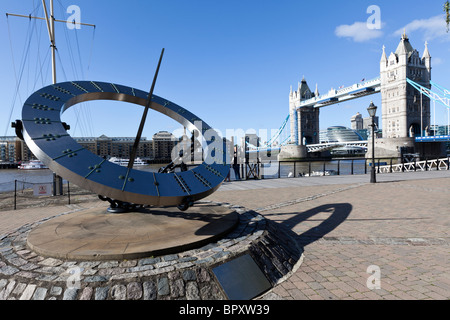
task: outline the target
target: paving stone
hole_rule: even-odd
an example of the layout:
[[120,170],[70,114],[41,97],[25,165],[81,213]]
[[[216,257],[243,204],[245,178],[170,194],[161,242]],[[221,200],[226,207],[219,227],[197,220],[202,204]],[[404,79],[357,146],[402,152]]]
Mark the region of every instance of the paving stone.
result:
[[56,296],[61,295],[63,290],[62,287],[56,286],[52,286],[50,289],[50,290],[49,294],[52,295]]
[[189,300],[199,300],[200,298],[199,294],[199,290],[196,282],[192,281],[190,281],[186,283],[186,299]]
[[8,284],[8,280],[4,279],[0,279],[0,290],[1,290]]
[[27,285],[26,283],[18,283],[14,290],[13,290],[12,294],[16,295],[17,296],[21,295],[25,289]]
[[143,283],[143,299],[146,300],[156,300],[157,296],[157,288],[154,282],[152,281],[147,281]]
[[15,286],[16,282],[16,281],[12,280],[14,281],[10,281],[6,287],[1,291],[0,292],[0,300],[7,300],[10,294],[13,290]]
[[161,262],[161,258],[157,257],[155,258],[147,258],[141,259],[138,261],[138,265],[143,265],[154,264],[160,262]]
[[161,296],[169,295],[170,291],[168,278],[164,277],[158,279],[157,284],[158,295]]
[[52,258],[48,258],[38,263],[41,265],[51,267],[55,267],[60,265],[64,262],[58,259]]
[[32,297],[35,290],[37,286],[33,284],[28,284],[27,286],[20,297],[20,300],[30,300]]
[[63,300],[76,300],[78,295],[79,289],[75,288],[67,288],[64,292],[63,296]]
[[184,283],[182,279],[177,279],[173,281],[172,280],[170,287],[170,294],[172,298],[177,298],[181,297],[185,295]]
[[79,300],[90,300],[92,296],[94,289],[90,287],[85,287],[82,292],[80,297]]
[[98,276],[98,275],[96,276],[87,277],[82,281],[85,282],[89,283],[92,282],[104,282],[109,280],[109,278],[105,276]]
[[0,274],[2,274],[8,276],[14,275],[16,273],[20,271],[20,270],[14,267],[6,265],[7,266],[0,267]]
[[98,266],[99,269],[104,268],[114,268],[119,266],[119,262],[117,261],[105,261],[107,262],[103,262],[99,265]]
[[126,287],[125,285],[117,284],[118,285],[114,285],[111,289],[111,295],[112,299],[117,300],[126,300]]
[[143,292],[142,286],[140,283],[136,282],[132,282],[127,285],[127,299],[130,300],[138,300],[142,298]]
[[183,279],[186,281],[194,281],[198,278],[197,277],[195,270],[189,269],[188,270],[184,270],[182,273],[183,275]]
[[173,254],[171,255],[167,255],[162,257],[162,260],[165,261],[170,261],[177,260],[179,258],[177,254]]
[[44,300],[47,294],[48,289],[47,288],[39,287],[37,287],[33,295],[32,300]]
[[96,287],[95,290],[95,294],[94,299],[97,300],[106,300],[108,296],[109,287]]

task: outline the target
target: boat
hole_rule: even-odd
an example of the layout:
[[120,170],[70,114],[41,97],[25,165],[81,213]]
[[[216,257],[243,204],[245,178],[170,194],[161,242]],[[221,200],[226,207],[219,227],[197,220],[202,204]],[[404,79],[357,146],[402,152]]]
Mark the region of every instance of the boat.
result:
[[[128,166],[129,160],[129,159],[120,158],[114,157],[113,157],[109,159],[109,161],[115,164],[117,164],[121,166]],[[136,158],[134,161],[133,166],[143,166],[148,164],[139,158]]]
[[312,176],[310,177],[317,176],[332,176],[337,175],[337,171],[333,170],[326,170],[324,171],[312,171],[312,173],[311,174],[307,173],[303,176]]
[[48,169],[48,168],[42,161],[38,160],[30,160],[30,161],[22,163],[18,166],[18,169],[23,170],[33,170],[44,169]]

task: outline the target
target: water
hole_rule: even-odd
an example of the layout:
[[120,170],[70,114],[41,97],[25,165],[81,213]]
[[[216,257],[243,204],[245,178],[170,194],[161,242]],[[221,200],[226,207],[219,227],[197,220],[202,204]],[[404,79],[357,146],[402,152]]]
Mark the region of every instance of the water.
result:
[[[341,160],[339,161],[335,160],[333,161],[317,161],[309,163],[310,162],[296,162],[294,168],[294,162],[282,162],[280,166],[279,166],[278,162],[274,161],[269,163],[264,163],[261,172],[264,179],[279,178],[277,177],[284,178],[296,176],[297,177],[301,175],[304,176],[310,173],[327,171],[333,174],[347,175],[354,174],[365,174],[365,160],[353,160],[353,165],[351,160]],[[234,170],[231,170],[231,180],[235,180]],[[244,169],[245,165],[243,165]]]
[[[0,169],[0,192],[14,191],[14,179],[26,183],[53,183],[53,175],[52,171],[47,169],[38,170]],[[282,163],[280,166],[280,177],[283,178],[293,176],[295,172],[295,176],[304,175],[310,172],[309,162],[299,162],[295,164],[295,171],[294,170],[294,163]],[[261,171],[264,178],[278,178],[278,162],[275,161],[270,163],[265,163]],[[352,174],[352,160],[341,160],[339,163],[339,171],[340,175],[347,175]],[[353,174],[365,174],[365,160],[353,160]],[[311,172],[324,172],[324,162],[318,161],[316,162],[311,162]],[[155,164],[141,167],[136,167],[136,169],[146,171],[157,172],[159,168],[163,167],[163,164]],[[337,174],[338,168],[338,161],[325,161],[325,170],[331,170]],[[231,180],[236,180],[233,168],[230,173]]]
[[53,174],[50,170],[46,169],[38,170],[29,170],[7,169],[0,169],[0,192],[14,191],[14,180],[16,180],[27,183],[49,183],[53,182]]

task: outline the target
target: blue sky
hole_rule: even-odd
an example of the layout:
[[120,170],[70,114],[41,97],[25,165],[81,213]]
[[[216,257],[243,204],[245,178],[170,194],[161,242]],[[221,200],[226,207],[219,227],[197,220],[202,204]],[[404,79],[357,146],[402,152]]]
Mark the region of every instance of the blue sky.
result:
[[[228,0],[131,0],[125,1],[55,0],[55,17],[64,21],[71,15],[65,11],[71,4],[80,7],[82,22],[96,24],[96,29],[85,26],[78,30],[69,30],[64,23],[56,23],[57,67],[58,81],[79,80],[109,81],[148,91],[150,87],[161,49],[165,47],[165,53],[154,93],[185,107],[224,134],[229,130],[273,130],[279,127],[288,114],[288,96],[291,85],[295,90],[304,75],[313,91],[317,82],[320,93],[379,76],[379,62],[384,44],[388,54],[396,49],[404,27],[413,45],[422,55],[425,41],[429,42],[433,68],[432,80],[450,89],[450,33],[446,33],[442,7],[444,0],[424,2],[419,0],[399,1],[372,1]],[[1,62],[0,85],[1,102],[0,135],[14,135],[8,121],[19,120],[23,102],[36,90],[51,83],[48,37],[45,22],[13,17],[6,18],[5,13],[31,14],[43,17],[41,0],[1,0],[0,56]],[[116,102],[91,102],[66,112],[62,118],[72,126],[70,134],[74,136],[135,136],[142,112],[142,107]],[[321,109],[320,125],[322,129],[332,125],[350,126],[350,117],[358,112],[366,116],[370,101],[381,107],[380,94]],[[180,128],[177,123],[153,111],[147,120],[143,135],[149,138],[159,130],[173,131]],[[372,15],[366,11],[371,4],[380,7],[381,29],[368,30],[366,22]],[[436,103],[436,124],[447,124],[447,110]]]

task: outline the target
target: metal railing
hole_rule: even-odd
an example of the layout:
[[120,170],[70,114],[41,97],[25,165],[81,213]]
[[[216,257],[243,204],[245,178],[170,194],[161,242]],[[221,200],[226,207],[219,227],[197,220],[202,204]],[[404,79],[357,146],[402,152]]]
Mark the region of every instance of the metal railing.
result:
[[380,173],[403,172],[429,171],[434,170],[449,170],[450,157],[445,158],[435,159],[428,159],[420,161],[415,160],[411,162],[402,163],[388,166],[381,166],[377,169]]
[[[369,173],[372,165],[372,159],[360,158],[342,158],[340,159],[314,160],[314,159],[290,161],[286,160],[282,161],[243,163],[237,165],[237,167],[231,167],[229,180],[269,179],[278,178],[308,177],[338,175],[350,175],[365,174]],[[376,173],[380,174],[385,173],[437,170],[449,170],[450,157],[445,158],[425,160],[419,161],[415,160],[407,162],[401,158],[396,157],[394,158],[375,158]]]

